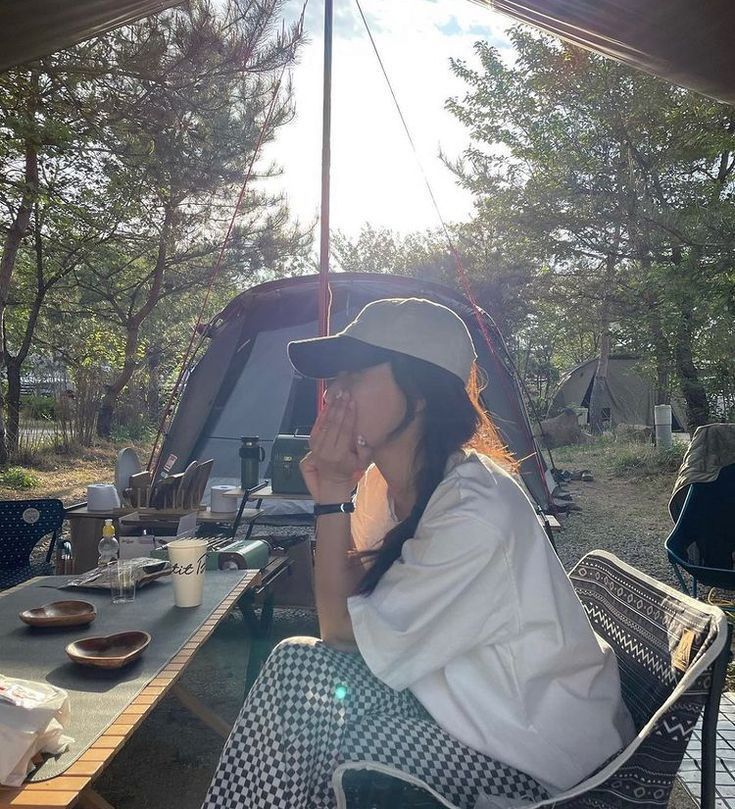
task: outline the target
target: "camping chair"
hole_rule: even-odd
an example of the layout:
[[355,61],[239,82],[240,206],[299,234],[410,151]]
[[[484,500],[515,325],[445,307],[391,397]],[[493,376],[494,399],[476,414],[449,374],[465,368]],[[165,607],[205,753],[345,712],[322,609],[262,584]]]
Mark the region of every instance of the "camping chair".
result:
[[[735,463],[721,469],[716,479],[709,482],[697,482],[690,484],[683,506],[675,525],[665,544],[668,557],[684,592],[696,598],[698,594],[698,584],[735,591],[735,572],[733,564],[733,553],[735,549]],[[688,585],[681,571],[686,572],[691,578],[691,585]]]
[[[534,805],[570,809],[665,809],[690,736],[704,708],[702,735],[701,809],[715,809],[715,736],[720,697],[730,656],[730,630],[722,610],[683,595],[603,551],[594,551],[584,556],[569,575],[594,629],[613,649],[618,661],[623,696],[639,733],[630,744],[581,783],[559,795]],[[342,793],[337,806],[361,809],[453,806],[412,776],[373,762],[347,762],[336,769],[335,782]],[[674,667],[677,662],[686,672]]]
[[[51,560],[54,547],[62,527],[65,511],[63,504],[59,499],[34,499],[32,500],[0,501],[0,590],[14,586],[35,576],[51,574],[54,570]],[[32,560],[31,555],[34,548],[47,534],[52,534],[44,562]]]

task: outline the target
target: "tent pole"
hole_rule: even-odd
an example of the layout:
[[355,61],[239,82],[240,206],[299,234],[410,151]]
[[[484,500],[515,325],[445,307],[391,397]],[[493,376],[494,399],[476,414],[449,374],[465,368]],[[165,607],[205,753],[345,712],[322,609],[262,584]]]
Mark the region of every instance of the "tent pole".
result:
[[[322,156],[321,161],[321,182],[319,292],[318,312],[319,322],[319,336],[327,336],[330,330],[329,317],[329,293],[330,205],[331,122],[332,49],[333,41],[333,0],[325,0],[324,17],[324,59],[323,82]],[[321,409],[324,390],[324,382],[320,381],[317,388],[317,413]]]

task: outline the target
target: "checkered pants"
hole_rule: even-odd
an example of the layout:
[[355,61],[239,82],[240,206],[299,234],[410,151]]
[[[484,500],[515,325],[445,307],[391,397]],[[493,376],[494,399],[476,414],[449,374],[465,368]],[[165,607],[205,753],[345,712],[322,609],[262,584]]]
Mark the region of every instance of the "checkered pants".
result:
[[282,641],[269,656],[245,703],[226,744],[204,805],[204,809],[332,809],[338,805],[331,779],[336,768],[347,761],[373,761],[416,777],[458,807],[472,807],[483,794],[533,802],[548,798],[546,791],[531,777],[462,745],[439,727],[409,690],[397,692],[373,676],[360,655],[337,651],[310,637]]

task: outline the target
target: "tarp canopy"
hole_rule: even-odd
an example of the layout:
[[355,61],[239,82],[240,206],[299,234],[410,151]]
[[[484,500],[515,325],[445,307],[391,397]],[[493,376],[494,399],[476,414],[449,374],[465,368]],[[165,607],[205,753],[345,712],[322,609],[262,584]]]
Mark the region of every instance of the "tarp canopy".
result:
[[0,0],[0,70],[38,58],[158,12],[176,4],[182,0]]
[[474,0],[479,3],[539,28],[574,44],[615,59],[638,69],[728,103],[735,103],[735,50],[731,41],[735,28],[735,2],[731,0]]
[[[623,424],[654,426],[655,391],[652,384],[640,371],[640,358],[627,356],[611,356],[608,363],[607,386],[602,398],[603,420],[609,421],[611,426]],[[550,414],[556,414],[566,407],[589,407],[592,387],[598,361],[596,356],[584,362],[569,371],[563,376],[553,397],[549,410]],[[680,402],[674,398],[671,403],[674,430],[682,430],[686,422],[685,411]]]
[[[215,459],[210,483],[236,485],[239,481],[240,460],[238,454],[241,435],[259,435],[267,456],[261,472],[270,478],[268,467],[273,438],[278,434],[309,433],[316,414],[316,383],[296,375],[287,357],[286,346],[290,340],[317,336],[317,276],[306,276],[264,283],[239,295],[217,316],[211,329],[209,347],[190,375],[160,454],[166,472],[182,472],[192,460]],[[443,285],[383,274],[337,273],[330,278],[332,332],[340,331],[370,301],[388,297],[426,297],[451,308],[464,319],[476,346],[479,365],[489,380],[482,397],[507,445],[520,463],[520,475],[531,497],[545,510],[551,510],[549,487],[554,485],[533,437],[528,415],[502,337],[491,320],[485,314],[485,325],[490,338],[489,345],[478,325],[474,310],[463,296]]]
[[[473,0],[522,22],[526,22],[575,44],[621,61],[636,68],[729,103],[735,103],[735,49],[732,45],[732,34],[735,29],[735,2],[731,0]],[[3,0],[0,4],[0,70],[58,50],[176,4],[172,0]]]

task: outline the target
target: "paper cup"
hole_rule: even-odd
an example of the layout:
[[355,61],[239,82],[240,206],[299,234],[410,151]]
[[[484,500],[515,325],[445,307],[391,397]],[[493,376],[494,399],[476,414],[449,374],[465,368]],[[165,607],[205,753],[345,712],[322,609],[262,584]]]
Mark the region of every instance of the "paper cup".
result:
[[199,606],[202,602],[204,579],[206,566],[207,544],[205,540],[193,538],[184,538],[169,542],[167,548],[170,562],[172,566],[172,575],[175,603],[179,607],[192,607]]

